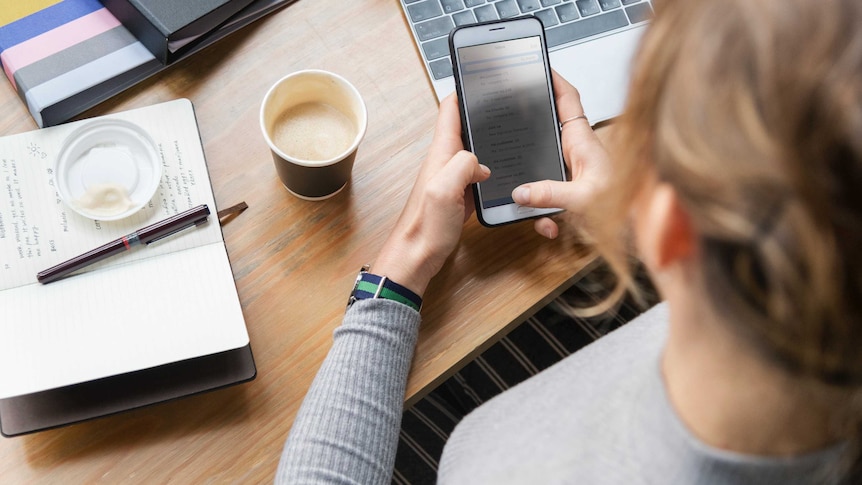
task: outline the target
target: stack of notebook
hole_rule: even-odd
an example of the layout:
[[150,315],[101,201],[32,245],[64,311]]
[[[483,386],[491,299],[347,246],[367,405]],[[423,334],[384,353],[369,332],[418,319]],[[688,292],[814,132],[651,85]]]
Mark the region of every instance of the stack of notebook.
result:
[[[206,32],[186,30],[181,45],[163,56],[156,56],[157,49],[150,39],[136,37],[113,13],[97,0],[0,0],[0,62],[9,81],[18,93],[39,127],[52,126],[69,120],[82,112],[166,68],[171,62],[184,58],[294,0],[196,0],[192,2],[167,2],[163,0],[104,0],[122,17],[132,5],[151,4],[155,7],[187,8],[192,4],[227,4],[213,11],[218,15],[209,18]],[[149,13],[153,25],[184,32],[178,26],[157,22],[148,11],[136,21],[139,26]],[[138,31],[131,19],[124,18],[131,30]]]

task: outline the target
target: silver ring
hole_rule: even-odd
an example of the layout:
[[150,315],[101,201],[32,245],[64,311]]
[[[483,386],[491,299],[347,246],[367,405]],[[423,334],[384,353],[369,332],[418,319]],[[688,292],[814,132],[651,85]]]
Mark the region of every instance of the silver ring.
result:
[[589,120],[585,114],[575,116],[567,119],[563,121],[559,124],[561,131],[562,129],[566,123],[576,120],[580,119],[584,119],[589,125]]

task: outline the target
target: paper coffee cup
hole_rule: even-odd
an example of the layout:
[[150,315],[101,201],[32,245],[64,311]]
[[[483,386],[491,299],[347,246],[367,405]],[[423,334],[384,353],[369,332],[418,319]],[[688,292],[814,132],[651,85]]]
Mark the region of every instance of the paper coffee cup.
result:
[[275,83],[266,94],[261,106],[260,117],[261,130],[271,150],[277,174],[282,183],[293,195],[308,200],[320,200],[333,196],[342,190],[350,179],[357,149],[364,136],[367,125],[367,111],[363,100],[357,89],[343,77],[330,72],[319,70],[304,70],[287,75]]

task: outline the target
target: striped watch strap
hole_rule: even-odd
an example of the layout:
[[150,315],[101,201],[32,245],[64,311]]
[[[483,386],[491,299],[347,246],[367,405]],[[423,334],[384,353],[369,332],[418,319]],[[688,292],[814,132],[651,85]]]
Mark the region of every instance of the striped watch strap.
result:
[[369,273],[364,267],[357,277],[356,283],[348,305],[359,299],[364,299],[381,298],[395,301],[409,306],[418,312],[422,304],[422,299],[412,291],[385,277]]

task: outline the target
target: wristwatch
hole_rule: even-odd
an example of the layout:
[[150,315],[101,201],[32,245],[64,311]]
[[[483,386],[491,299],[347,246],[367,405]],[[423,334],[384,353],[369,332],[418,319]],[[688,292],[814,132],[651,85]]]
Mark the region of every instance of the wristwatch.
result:
[[361,269],[357,276],[355,284],[347,305],[349,307],[357,300],[363,299],[380,298],[396,301],[419,311],[422,304],[422,298],[410,290],[398,284],[384,276],[375,275],[369,272],[370,265],[365,264]]

